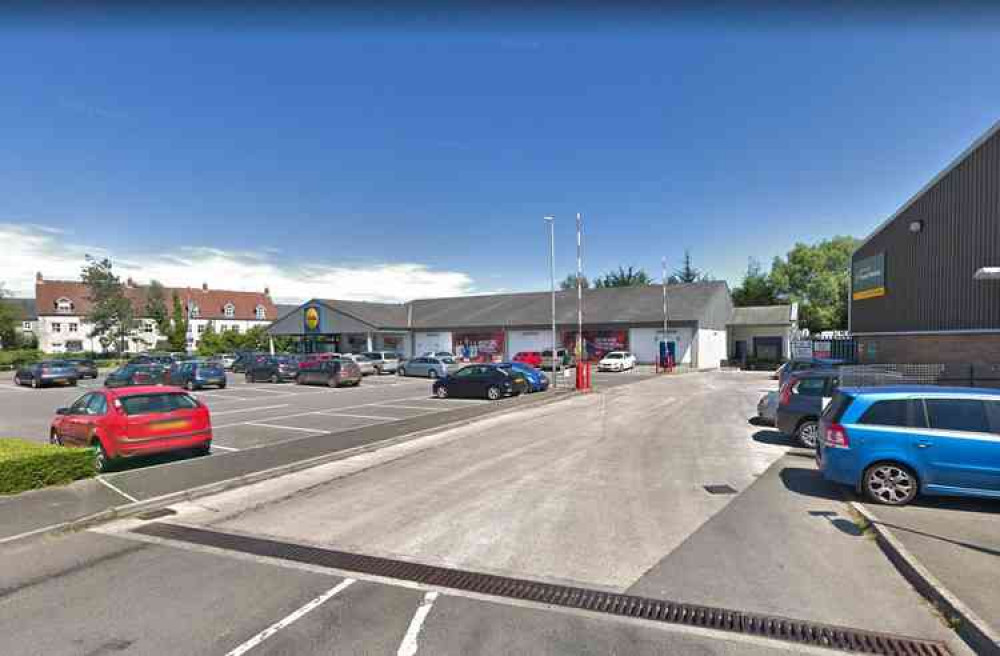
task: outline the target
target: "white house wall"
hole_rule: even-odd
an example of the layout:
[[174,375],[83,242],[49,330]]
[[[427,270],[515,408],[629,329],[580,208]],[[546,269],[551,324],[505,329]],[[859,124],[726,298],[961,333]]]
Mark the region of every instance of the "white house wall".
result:
[[[663,328],[631,328],[629,332],[629,347],[631,352],[636,355],[637,359],[640,363],[654,363],[659,355],[659,342],[663,340]],[[668,328],[667,339],[676,343],[677,364],[692,364],[692,350],[693,330],[689,328]]]
[[727,345],[726,330],[699,329],[697,336],[697,368],[702,369],[712,369],[719,368],[723,360],[727,360]]

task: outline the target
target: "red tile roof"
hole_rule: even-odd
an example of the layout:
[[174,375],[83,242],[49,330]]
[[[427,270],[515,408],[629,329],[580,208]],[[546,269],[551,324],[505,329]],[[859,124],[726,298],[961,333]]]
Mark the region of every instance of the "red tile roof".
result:
[[[185,308],[197,303],[200,319],[224,319],[257,320],[256,309],[259,304],[265,308],[266,315],[265,320],[272,321],[277,318],[277,308],[267,293],[195,288],[166,288],[165,295],[168,312],[172,311],[173,294],[177,294]],[[89,289],[81,281],[37,280],[35,297],[38,314],[43,316],[64,314],[85,315],[90,311]],[[125,294],[131,301],[138,316],[144,316],[148,286],[126,285]],[[67,299],[74,305],[70,313],[57,312],[57,302],[63,298]],[[223,309],[230,302],[234,307],[234,317],[226,317]]]

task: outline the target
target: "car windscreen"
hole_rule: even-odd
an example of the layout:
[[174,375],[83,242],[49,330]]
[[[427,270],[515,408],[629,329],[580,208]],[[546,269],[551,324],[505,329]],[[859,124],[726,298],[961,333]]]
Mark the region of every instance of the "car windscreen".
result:
[[128,396],[120,399],[121,406],[126,415],[130,416],[148,414],[163,414],[179,410],[193,409],[199,406],[197,402],[191,397],[186,394],[178,393],[154,393],[140,395]]
[[608,353],[605,357],[605,359],[621,359],[623,358],[623,354],[619,353]]

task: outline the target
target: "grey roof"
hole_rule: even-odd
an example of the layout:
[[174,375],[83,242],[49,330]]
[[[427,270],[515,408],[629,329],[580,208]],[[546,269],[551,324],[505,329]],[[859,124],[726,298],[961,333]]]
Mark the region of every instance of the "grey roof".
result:
[[402,304],[381,303],[371,302],[328,299],[319,299],[323,303],[332,308],[376,328],[406,328],[408,311],[406,306]]
[[34,298],[17,298],[10,297],[1,299],[0,302],[13,308],[17,319],[21,321],[33,321],[37,320],[36,302]]
[[[490,326],[545,326],[551,322],[551,292],[522,293],[416,300],[411,303],[413,314],[412,328],[436,328]],[[663,320],[662,287],[657,284],[637,287],[595,289],[585,291],[583,299],[583,321],[588,324],[612,324],[657,323]],[[721,299],[728,303],[728,285],[724,281],[667,285],[668,317],[670,321],[704,321]],[[556,292],[556,319],[559,324],[571,324],[577,321],[577,291]]]
[[732,325],[776,325],[791,324],[793,305],[772,305],[768,306],[735,307],[728,323]]
[[279,318],[299,308],[301,304],[275,304],[277,315]]

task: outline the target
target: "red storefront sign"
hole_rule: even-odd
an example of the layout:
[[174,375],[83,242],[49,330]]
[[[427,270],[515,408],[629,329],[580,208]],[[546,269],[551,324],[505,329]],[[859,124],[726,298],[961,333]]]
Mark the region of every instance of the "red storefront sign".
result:
[[[585,354],[583,360],[588,361],[598,361],[611,351],[628,351],[628,330],[620,330],[590,331],[584,330],[583,334]],[[563,346],[571,353],[575,353],[576,343],[576,331],[565,333]]]

